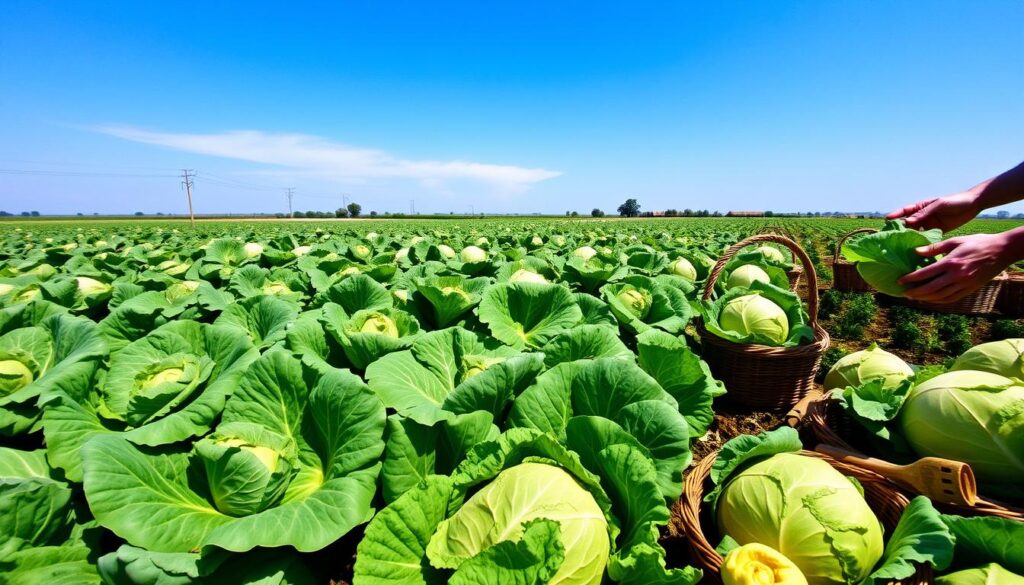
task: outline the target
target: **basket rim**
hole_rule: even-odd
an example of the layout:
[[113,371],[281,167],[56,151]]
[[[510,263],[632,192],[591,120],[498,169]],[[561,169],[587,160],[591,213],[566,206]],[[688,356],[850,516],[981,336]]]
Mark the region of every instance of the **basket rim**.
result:
[[[838,401],[833,396],[835,389],[825,391],[811,400],[808,404],[800,424],[808,427],[816,440],[820,443],[853,451],[861,451],[855,446],[850,444],[829,422],[830,415],[829,407]],[[981,515],[1002,517],[1015,520],[1024,521],[1024,508],[1008,503],[988,498],[979,493],[975,506],[962,506],[950,504],[941,504],[941,506],[962,515],[975,516]],[[906,492],[910,490],[889,481],[895,488]],[[884,456],[869,454],[871,456],[885,460]]]
[[[875,233],[879,231],[877,228],[871,227],[865,227],[863,228],[859,228],[844,235],[837,241],[833,256],[833,266],[840,263],[840,255],[842,246],[851,236],[871,233]],[[841,263],[853,266],[855,263],[845,262],[845,261]]]
[[[709,481],[711,469],[721,449],[718,449],[705,457],[691,469],[684,482],[684,490],[679,501],[680,514],[682,518],[685,538],[696,558],[694,559],[702,568],[719,576],[724,559],[717,551],[705,534],[700,512],[704,504],[705,486]],[[827,455],[803,449],[798,454],[823,460],[845,475],[855,477],[864,487],[865,498],[874,512],[879,515],[877,508],[887,504],[901,511],[909,504],[909,499],[901,492],[893,487],[883,476],[836,460]],[[918,565],[915,574],[903,582],[930,582],[931,568],[925,565]],[[887,530],[892,530],[894,526],[887,526]],[[878,501],[885,497],[888,501]]]

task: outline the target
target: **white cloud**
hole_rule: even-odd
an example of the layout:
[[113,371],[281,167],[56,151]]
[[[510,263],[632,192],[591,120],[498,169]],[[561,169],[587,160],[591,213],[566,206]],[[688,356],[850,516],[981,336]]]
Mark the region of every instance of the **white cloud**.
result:
[[127,140],[195,153],[286,167],[312,175],[339,179],[356,180],[398,178],[416,179],[425,185],[439,185],[449,180],[473,180],[492,184],[504,189],[519,190],[538,182],[559,176],[561,172],[544,169],[461,161],[406,160],[379,150],[355,147],[308,135],[296,134],[274,134],[251,130],[204,134],[164,133],[123,126],[105,126],[94,129],[99,132]]

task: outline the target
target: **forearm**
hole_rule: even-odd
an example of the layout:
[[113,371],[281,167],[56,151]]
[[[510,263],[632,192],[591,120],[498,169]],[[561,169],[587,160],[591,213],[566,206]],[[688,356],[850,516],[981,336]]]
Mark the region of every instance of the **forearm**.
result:
[[1020,261],[1024,260],[1024,227],[1020,227],[998,234],[1002,241],[999,249],[994,251],[994,255],[1003,267],[1008,267]]
[[974,187],[969,191],[975,194],[975,200],[979,211],[1024,199],[1024,162],[998,176]]

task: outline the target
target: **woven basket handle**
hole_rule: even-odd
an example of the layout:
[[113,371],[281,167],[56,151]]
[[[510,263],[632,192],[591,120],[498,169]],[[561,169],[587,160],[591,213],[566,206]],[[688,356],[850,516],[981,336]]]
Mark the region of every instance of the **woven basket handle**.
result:
[[874,233],[878,231],[878,229],[869,227],[860,228],[846,234],[840,238],[836,245],[833,258],[833,265],[838,264],[842,246],[850,237],[857,235],[869,233]]
[[752,245],[770,242],[786,246],[801,261],[807,281],[808,295],[807,304],[812,328],[817,326],[819,297],[816,273],[812,262],[802,247],[792,240],[776,234],[761,234],[749,237],[729,247],[717,262],[707,278],[703,295],[703,300],[710,300],[715,284],[729,261],[742,249]]

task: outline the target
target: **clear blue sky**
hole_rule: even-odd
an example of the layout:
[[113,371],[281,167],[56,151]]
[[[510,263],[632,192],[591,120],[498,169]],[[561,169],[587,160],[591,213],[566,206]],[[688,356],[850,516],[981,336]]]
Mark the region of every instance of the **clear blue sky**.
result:
[[367,210],[406,211],[412,198],[418,211],[562,212],[600,207],[610,212],[627,197],[637,197],[644,209],[886,210],[913,200],[959,190],[1024,160],[1024,1],[971,1],[573,2],[324,2],[50,2],[6,0],[0,22],[0,209],[49,213],[184,212],[185,202],[176,174],[181,167],[195,168],[197,212],[281,211],[287,208],[283,188],[295,187],[295,209],[334,209],[346,192]]

